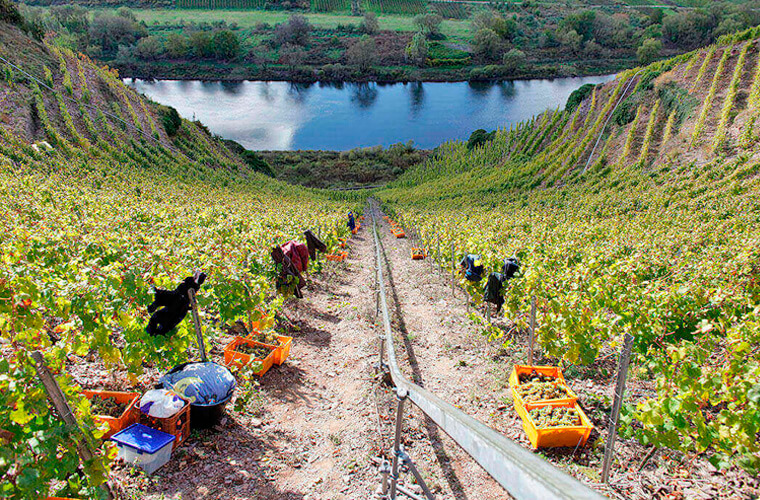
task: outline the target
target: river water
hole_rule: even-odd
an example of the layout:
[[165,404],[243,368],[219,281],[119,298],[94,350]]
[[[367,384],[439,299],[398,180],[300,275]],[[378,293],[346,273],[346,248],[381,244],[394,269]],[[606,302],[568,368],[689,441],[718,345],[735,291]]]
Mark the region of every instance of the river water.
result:
[[236,141],[251,150],[346,150],[358,147],[392,144],[412,140],[418,148],[432,148],[450,139],[467,139],[473,130],[502,128],[527,119],[550,108],[563,107],[571,92],[586,83],[598,83],[611,80],[610,76],[526,80],[510,82],[482,83],[460,82],[453,83],[361,84],[303,84],[255,81],[233,82],[179,81],[172,80],[150,81],[126,79],[126,83],[160,103],[175,107],[184,118],[200,120],[214,133]]

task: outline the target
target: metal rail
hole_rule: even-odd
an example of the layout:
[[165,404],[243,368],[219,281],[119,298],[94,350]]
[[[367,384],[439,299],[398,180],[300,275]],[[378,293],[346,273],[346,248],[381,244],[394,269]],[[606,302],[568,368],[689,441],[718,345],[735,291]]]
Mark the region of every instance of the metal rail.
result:
[[[385,366],[382,360],[384,347],[388,358],[388,368],[400,400],[396,423],[397,443],[401,425],[403,402],[407,398],[432,420],[461,447],[502,486],[514,497],[520,499],[537,499],[598,500],[606,498],[599,493],[492,429],[448,403],[429,391],[409,381],[400,371],[395,352],[390,317],[388,310],[382,267],[381,246],[375,214],[377,208],[373,203],[371,210],[376,256],[379,307],[383,318],[384,334],[381,338],[381,366]],[[399,454],[403,458],[406,454],[396,446],[395,467]],[[395,499],[395,488],[391,487],[391,499]],[[396,469],[392,474],[398,474]]]

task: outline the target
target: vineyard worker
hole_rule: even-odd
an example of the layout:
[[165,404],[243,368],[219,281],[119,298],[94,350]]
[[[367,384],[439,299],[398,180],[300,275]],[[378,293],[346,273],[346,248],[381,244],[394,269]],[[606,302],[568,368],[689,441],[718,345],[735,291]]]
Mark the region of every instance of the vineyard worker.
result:
[[469,281],[478,282],[482,280],[483,267],[481,257],[476,254],[467,254],[460,263],[460,266],[464,272],[465,278]]
[[356,225],[353,213],[352,211],[349,211],[348,216],[348,221],[347,225],[349,229],[353,232],[355,229]]
[[305,285],[305,280],[300,274],[308,269],[309,254],[307,244],[290,241],[281,246],[275,246],[272,250],[271,255],[276,265],[280,265],[279,272],[277,278],[277,289],[283,291],[294,283],[293,294],[298,298],[304,298],[301,290]]
[[496,311],[498,315],[505,301],[502,294],[503,288],[507,280],[511,279],[519,271],[520,265],[519,260],[515,257],[509,257],[503,264],[501,272],[494,272],[489,275],[487,282],[484,288],[484,301],[497,305]]

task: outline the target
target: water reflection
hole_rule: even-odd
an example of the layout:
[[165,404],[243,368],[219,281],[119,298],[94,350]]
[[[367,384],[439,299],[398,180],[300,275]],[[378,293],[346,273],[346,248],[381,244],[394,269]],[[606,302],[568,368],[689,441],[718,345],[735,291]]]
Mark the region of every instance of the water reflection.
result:
[[424,105],[424,87],[423,83],[419,82],[413,82],[409,84],[410,88],[410,95],[411,99],[410,104],[410,113],[412,117],[417,117],[422,110]]
[[328,149],[343,150],[359,147],[390,144],[412,140],[418,147],[432,148],[449,139],[466,139],[473,130],[480,128],[491,130],[525,120],[548,109],[563,106],[570,93],[583,84],[604,82],[612,77],[591,77],[492,83],[482,82],[463,83],[357,84],[299,84],[284,82],[258,82],[145,81],[141,80],[127,81],[130,85],[161,103],[173,106],[186,118],[197,117],[215,133],[238,142],[251,149]]
[[351,100],[356,103],[359,107],[364,109],[369,108],[374,104],[378,96],[378,91],[375,84],[361,83],[353,85],[351,96]]

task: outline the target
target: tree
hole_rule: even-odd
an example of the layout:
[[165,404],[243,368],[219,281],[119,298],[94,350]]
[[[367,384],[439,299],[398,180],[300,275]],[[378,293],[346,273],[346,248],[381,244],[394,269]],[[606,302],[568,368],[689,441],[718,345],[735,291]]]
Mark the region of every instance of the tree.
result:
[[50,14],[65,28],[72,34],[77,34],[86,33],[89,28],[89,11],[81,6],[75,5],[55,5],[50,7]]
[[170,58],[187,58],[190,52],[190,44],[188,38],[178,33],[170,33],[165,42],[165,48]]
[[128,46],[132,46],[141,38],[147,35],[147,31],[144,27],[127,17],[118,15],[116,16],[106,13],[101,13],[95,17],[90,25],[89,34],[91,42],[100,46],[104,53],[114,53],[120,45]]
[[161,39],[155,36],[149,36],[141,39],[137,44],[135,51],[138,58],[145,60],[154,60],[159,58],[165,53],[165,48]]
[[574,31],[582,37],[583,41],[587,41],[594,38],[594,26],[596,18],[596,12],[589,10],[588,10],[568,15],[560,24],[561,29],[565,31]]
[[511,50],[504,54],[502,61],[505,70],[510,73],[514,73],[521,69],[527,60],[526,55],[524,52],[516,48],[511,49]]
[[660,40],[652,39],[646,39],[637,50],[637,55],[639,62],[643,65],[647,65],[653,62],[659,58],[662,48],[662,43]]
[[312,27],[305,16],[298,14],[294,14],[289,17],[288,21],[277,25],[275,29],[275,42],[279,45],[283,45],[290,44],[304,46],[309,44]]
[[486,60],[490,61],[499,60],[505,49],[505,42],[495,31],[489,28],[481,28],[475,33],[473,44],[473,52],[478,56]]
[[405,49],[407,59],[418,66],[423,67],[426,63],[429,49],[427,40],[424,34],[417,32]]
[[228,60],[234,59],[240,54],[241,48],[240,42],[236,34],[229,30],[222,30],[216,32],[213,37],[212,41],[214,48],[214,53],[217,59]]
[[501,37],[505,40],[512,41],[517,33],[517,22],[512,18],[504,18],[500,16],[491,16],[490,27],[492,29]]
[[379,22],[377,16],[374,12],[366,12],[360,25],[360,29],[363,33],[370,34],[376,34],[379,30]]
[[371,37],[364,35],[361,39],[350,46],[346,52],[346,58],[349,64],[356,66],[362,71],[367,71],[376,63],[377,57],[377,50],[375,42]]
[[189,41],[190,48],[194,56],[200,58],[210,58],[214,56],[214,46],[212,36],[208,33],[203,31],[199,31],[191,34]]
[[557,34],[557,39],[560,44],[570,49],[574,53],[579,54],[583,46],[583,37],[573,29],[568,31],[562,31]]
[[422,14],[414,17],[414,23],[422,33],[429,37],[439,34],[441,25],[443,20],[441,16],[437,14]]

